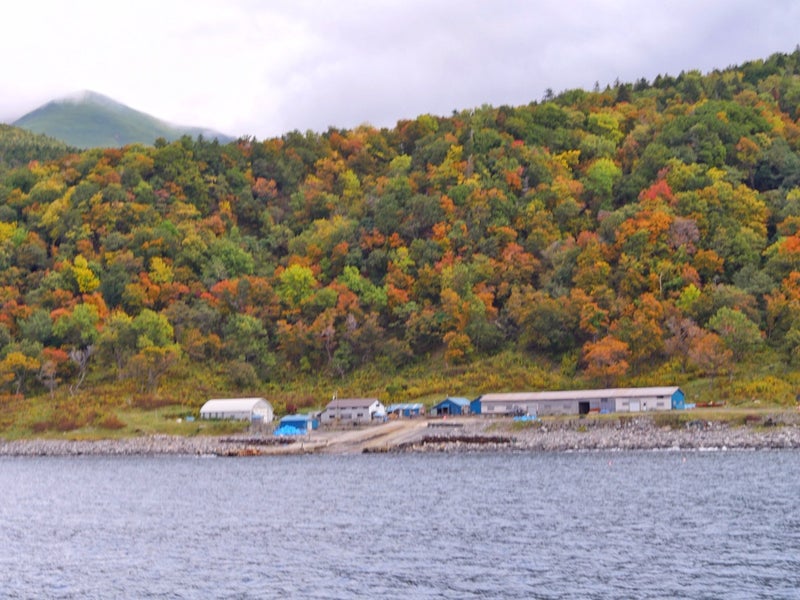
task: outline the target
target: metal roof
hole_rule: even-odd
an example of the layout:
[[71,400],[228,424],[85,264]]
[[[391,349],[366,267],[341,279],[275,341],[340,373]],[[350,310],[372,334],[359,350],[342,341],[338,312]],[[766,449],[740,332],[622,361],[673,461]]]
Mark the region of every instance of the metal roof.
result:
[[482,402],[510,402],[584,400],[602,398],[632,398],[650,396],[671,396],[681,388],[675,386],[662,387],[618,388],[587,390],[546,391],[540,392],[492,393],[483,395],[478,399]]
[[327,405],[326,409],[361,408],[367,408],[380,401],[376,398],[352,398],[350,399],[337,399],[333,400]]
[[238,398],[234,399],[212,399],[207,401],[202,407],[200,412],[204,413],[252,412],[255,409],[260,407],[258,403],[263,403],[265,408],[271,408],[271,405],[263,398]]
[[400,403],[396,404],[393,404],[387,407],[387,412],[393,412],[397,410],[415,410],[422,409],[424,405],[421,403]]
[[293,414],[291,415],[287,415],[281,418],[280,421],[282,423],[286,422],[299,421],[310,421],[314,419],[313,415],[307,414]]
[[459,397],[447,397],[446,399],[441,401],[435,406],[438,406],[446,402],[450,402],[457,405],[461,407],[465,407],[470,405],[470,400],[465,398]]

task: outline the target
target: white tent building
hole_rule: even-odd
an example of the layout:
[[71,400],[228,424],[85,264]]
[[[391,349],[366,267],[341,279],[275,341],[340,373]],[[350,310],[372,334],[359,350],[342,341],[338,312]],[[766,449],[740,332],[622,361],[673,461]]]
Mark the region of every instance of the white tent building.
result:
[[205,419],[224,419],[258,421],[267,423],[272,421],[274,414],[272,405],[263,398],[237,398],[235,399],[212,399],[207,401],[200,410],[200,418]]

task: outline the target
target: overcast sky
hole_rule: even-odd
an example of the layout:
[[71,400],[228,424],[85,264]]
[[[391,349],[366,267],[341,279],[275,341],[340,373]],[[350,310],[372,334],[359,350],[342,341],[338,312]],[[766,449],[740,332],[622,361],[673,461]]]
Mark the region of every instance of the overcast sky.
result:
[[426,113],[442,115],[487,104],[519,105],[541,99],[547,87],[555,91],[636,80],[693,69],[704,72],[781,52],[792,52],[800,41],[800,1],[791,0],[359,0],[11,0],[0,7],[3,29],[0,39],[0,122],[10,122],[49,100],[82,90],[94,90],[136,109],[178,124],[209,127],[234,136],[274,137],[292,129],[323,131],[330,126],[349,128],[364,123],[392,128],[398,120]]

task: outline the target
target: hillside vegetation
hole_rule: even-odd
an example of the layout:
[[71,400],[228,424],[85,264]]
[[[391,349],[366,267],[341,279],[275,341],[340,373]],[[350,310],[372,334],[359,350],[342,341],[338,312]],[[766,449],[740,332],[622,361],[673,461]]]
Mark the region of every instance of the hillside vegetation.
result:
[[40,134],[36,134],[16,127],[0,124],[0,174],[11,168],[26,166],[31,160],[47,161],[56,159],[76,150],[57,140]]
[[482,107],[443,117],[423,115],[392,128],[291,132],[273,140],[242,139],[227,145],[186,137],[171,143],[74,153],[8,170],[0,180],[0,377],[6,394],[3,426],[35,430],[126,426],[126,411],[175,403],[194,410],[210,395],[266,394],[281,410],[324,403],[331,395],[377,394],[387,401],[435,398],[438,394],[599,385],[681,384],[695,399],[794,404],[800,359],[800,50],[703,75],[695,71],[591,91],[571,90],[525,106]]

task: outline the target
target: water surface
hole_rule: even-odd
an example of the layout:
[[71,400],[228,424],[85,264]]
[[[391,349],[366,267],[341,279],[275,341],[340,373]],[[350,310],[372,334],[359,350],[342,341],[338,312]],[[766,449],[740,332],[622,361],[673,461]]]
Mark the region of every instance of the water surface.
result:
[[798,598],[800,586],[800,513],[797,509],[800,451],[744,452],[514,453],[263,457],[234,459],[153,457],[0,458],[0,597],[17,598],[600,598]]

